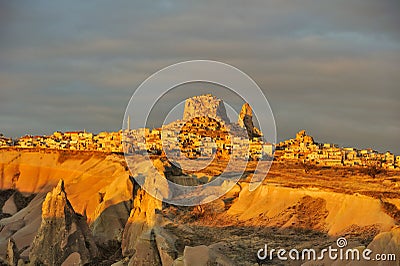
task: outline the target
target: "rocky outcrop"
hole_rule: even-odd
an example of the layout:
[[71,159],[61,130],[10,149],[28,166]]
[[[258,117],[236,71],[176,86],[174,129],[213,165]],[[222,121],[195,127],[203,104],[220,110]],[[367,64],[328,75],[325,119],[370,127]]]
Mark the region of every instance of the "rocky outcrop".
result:
[[129,262],[128,266],[162,266],[161,261],[156,245],[155,238],[153,230],[150,230],[140,234],[135,243],[135,252]]
[[310,144],[314,144],[314,140],[313,140],[312,136],[307,135],[306,131],[304,130],[299,131],[296,135],[296,141],[299,143]]
[[201,245],[193,247],[187,246],[185,247],[183,257],[177,260],[174,265],[180,265],[184,266],[188,265],[195,266],[213,265],[228,266],[232,266],[236,264],[227,257],[218,251],[217,248],[214,248],[213,245],[209,246]]
[[156,224],[156,211],[162,209],[162,202],[154,198],[148,194],[144,189],[138,188],[135,192],[134,200],[133,204],[133,208],[124,229],[122,241],[122,251],[124,256],[130,256],[134,254],[138,243],[141,236],[144,235],[142,238],[147,238],[150,242],[150,233],[152,229]]
[[2,209],[2,213],[13,215],[16,213],[17,213],[18,209],[16,205],[14,199],[14,195],[16,194],[13,194],[4,204],[3,208]]
[[[241,251],[259,246],[244,238],[253,234],[252,228],[280,228],[282,232],[291,228],[311,231],[322,231],[331,236],[345,235],[349,232],[363,232],[369,228],[377,231],[368,234],[368,242],[378,232],[388,231],[398,223],[399,200],[397,194],[386,200],[393,205],[383,205],[382,200],[363,194],[336,191],[308,185],[303,187],[282,186],[266,183],[250,193],[248,182],[241,182],[223,198],[200,206],[196,215],[189,213],[192,209],[176,208],[167,213],[162,211],[162,200],[170,196],[165,176],[172,180],[182,180],[181,185],[191,185],[191,176],[183,176],[179,167],[174,167],[170,162],[161,160],[145,161],[141,156],[130,156],[134,162],[131,173],[137,177],[149,177],[147,182],[153,182],[149,188],[153,194],[161,193],[162,197],[155,199],[128,178],[129,174],[116,156],[71,158],[58,163],[58,153],[23,152],[17,159],[16,152],[0,155],[0,187],[9,188],[9,180],[19,172],[19,180],[15,184],[20,191],[39,192],[28,204],[20,204],[20,195],[15,191],[8,191],[0,203],[0,210],[8,215],[0,220],[0,264],[12,258],[12,263],[26,261],[31,256],[32,263],[60,265],[82,264],[90,260],[90,264],[114,265],[174,265],[195,264],[198,258],[213,265],[226,260],[217,253],[223,253],[236,262],[239,257],[239,248],[228,251],[243,239],[243,246],[239,246]],[[368,248],[381,253],[398,253],[399,241],[397,228],[389,232],[378,235]],[[228,234],[237,241],[220,250],[209,244],[222,240],[229,242],[223,234],[223,225],[237,226],[238,234]],[[91,218],[90,225],[95,233],[99,251],[97,251],[87,226],[85,213]],[[195,215],[194,225],[185,230],[175,229],[172,225],[190,223]],[[56,176],[64,176],[68,185],[65,190],[62,182],[53,190]],[[108,240],[112,240],[116,248],[106,252]],[[305,133],[300,133],[298,139],[309,139]],[[366,247],[367,241],[355,243]],[[121,240],[125,258],[121,254]],[[173,221],[167,225],[166,219]],[[217,229],[211,227],[222,225]]]
[[144,190],[137,185],[134,190],[133,203],[133,208],[124,229],[122,240],[122,254],[125,256],[131,256],[131,258],[128,265],[142,266],[149,265],[161,265],[161,259],[157,247],[153,228],[160,222],[158,212],[162,210],[162,201],[155,198],[150,195]]
[[[68,198],[77,213],[85,214],[89,223],[93,223],[104,210],[112,206],[131,199],[132,195],[132,185],[129,179],[129,172],[125,167],[125,161],[123,157],[115,155],[108,155],[104,153],[96,152],[81,152],[52,150],[40,151],[32,149],[19,150],[0,150],[0,189],[3,190],[9,189],[14,187],[15,191],[21,191],[25,193],[46,193],[52,190],[58,183],[60,177],[62,177],[67,185]],[[19,207],[18,203],[24,199],[15,194],[14,201],[19,210],[26,206]],[[101,205],[97,196],[99,192],[105,193]],[[13,183],[14,176],[18,176],[18,180]],[[0,207],[3,208],[0,198]]]
[[155,226],[155,227],[141,234],[136,241],[135,246],[135,252],[130,260],[128,265],[137,266],[157,265],[167,266],[171,266],[178,255],[178,251],[176,249],[175,244],[177,240],[177,237],[171,234],[159,226]]
[[[129,217],[124,229],[121,246],[123,256],[127,257],[131,257],[129,265],[161,265],[161,260],[159,251],[156,242],[156,234],[161,235],[155,232],[154,228],[163,223],[161,213],[163,205],[162,199],[167,198],[170,192],[168,188],[167,180],[163,172],[164,166],[162,162],[158,161],[155,168],[152,163],[145,160],[143,161],[137,160],[132,170],[138,176],[130,177],[134,186],[132,195],[133,201],[133,206]],[[145,189],[138,185],[143,182]]]
[[41,209],[45,194],[40,193],[25,207],[12,216],[7,218],[1,219],[0,224],[0,257],[6,258],[6,252],[9,239],[12,238],[15,244],[15,248],[17,249],[19,254],[22,259],[27,260],[29,255],[29,250],[33,240],[40,226],[41,222]]
[[241,111],[238,118],[238,123],[241,128],[245,128],[250,138],[255,137],[259,137],[262,135],[259,129],[254,126],[253,121],[253,114],[251,106],[247,103],[244,103],[242,107]]
[[29,256],[30,262],[33,265],[41,264],[48,265],[62,265],[67,259],[68,265],[82,265],[89,262],[98,255],[98,250],[92,238],[91,233],[86,222],[85,218],[77,214],[74,210],[67,198],[64,187],[64,183],[61,179],[58,184],[52,191],[47,194],[42,206],[42,221],[37,234],[33,242]]
[[222,100],[217,98],[209,93],[205,95],[197,96],[190,98],[185,101],[185,105],[183,117],[183,120],[186,121],[190,120],[196,117],[200,117],[204,116],[213,118],[217,120],[221,120],[229,124],[229,119],[226,112],[225,106]]
[[[244,103],[242,107],[238,118],[238,122],[239,126],[243,128],[244,127],[246,126],[245,123],[246,118],[248,118],[252,119],[252,109],[248,103]],[[252,120],[251,123],[252,125]]]
[[[122,233],[124,229],[126,223],[129,217],[131,204],[131,201],[124,201],[117,204],[108,207],[101,211],[98,217],[90,226],[96,243],[102,245],[106,244],[110,241],[116,241],[121,242],[122,238]],[[101,209],[102,205],[99,205],[99,209]]]
[[178,237],[174,235],[171,234],[161,227],[155,227],[153,231],[154,233],[156,245],[160,259],[161,262],[163,266],[168,266],[172,265],[174,261],[177,257],[178,256],[178,252],[176,249],[176,244]]
[[[117,192],[123,188],[123,194],[132,194],[133,185],[131,180],[128,178],[124,180],[117,179],[108,186],[97,193],[98,203],[97,207],[94,213],[97,218],[90,225],[94,238],[97,244],[102,245],[115,241],[121,242],[122,238],[122,233],[130,214],[132,203],[132,199],[125,196],[121,198],[121,193]],[[116,196],[120,199],[115,200]],[[125,198],[127,200],[121,200]]]
[[17,265],[19,258],[18,250],[14,241],[11,237],[8,242],[7,249],[7,253],[6,258],[9,265]]
[[[293,227],[310,229],[327,232],[330,235],[340,235],[352,226],[366,227],[375,225],[379,225],[379,230],[382,232],[388,230],[395,225],[395,220],[383,211],[380,200],[368,196],[355,194],[347,194],[328,191],[323,191],[305,188],[301,189],[282,187],[278,187],[268,184],[262,185],[255,190],[250,192],[247,184],[241,183],[242,189],[238,197],[232,205],[226,212],[226,214],[239,220],[241,225],[252,226],[269,226],[286,228]],[[260,202],[265,203],[260,206]]]
[[368,246],[368,249],[372,250],[373,255],[370,256],[373,257],[377,254],[396,254],[396,261],[388,262],[390,261],[372,262],[365,265],[396,265],[398,262],[400,254],[400,228],[399,226],[392,229],[391,231],[378,234]]

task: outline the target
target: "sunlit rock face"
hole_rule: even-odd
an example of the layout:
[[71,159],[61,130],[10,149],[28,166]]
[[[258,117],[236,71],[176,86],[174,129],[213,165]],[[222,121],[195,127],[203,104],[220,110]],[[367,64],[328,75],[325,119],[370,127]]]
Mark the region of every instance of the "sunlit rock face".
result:
[[61,179],[58,184],[51,192],[47,193],[46,198],[42,206],[42,219],[50,218],[64,218],[67,216],[73,215],[74,212],[72,207],[68,201],[64,189],[64,183]]
[[75,263],[75,265],[82,265],[89,262],[98,255],[98,250],[92,238],[91,233],[86,222],[85,218],[75,213],[73,208],[67,198],[64,188],[64,183],[61,179],[58,184],[52,191],[47,194],[42,206],[42,221],[40,227],[32,245],[29,257],[31,265],[60,265],[68,259],[68,263]]
[[185,101],[185,105],[183,119],[185,121],[187,121],[197,117],[206,116],[229,123],[229,119],[226,112],[225,106],[222,100],[217,98],[210,94],[203,95],[197,96],[190,98]]
[[[68,199],[74,208],[75,212],[86,215],[89,225],[97,219],[104,210],[112,206],[131,199],[132,193],[132,184],[129,180],[129,173],[124,167],[125,162],[124,158],[116,155],[97,152],[80,152],[56,150],[52,150],[40,151],[27,149],[20,151],[21,150],[0,151],[0,168],[5,170],[0,172],[0,189],[4,190],[12,188],[19,191],[27,194],[32,193],[46,193],[52,190],[57,184],[62,177],[66,185],[65,189],[68,194]],[[99,193],[103,194],[101,203],[99,200]],[[14,195],[14,202],[17,198]]]
[[313,144],[314,142],[314,141],[312,137],[312,136],[307,135],[306,131],[304,130],[299,131],[296,135],[296,141],[300,142],[298,143]]
[[156,222],[156,210],[161,210],[162,206],[162,202],[154,198],[147,193],[143,189],[138,189],[134,198],[133,208],[124,230],[122,242],[122,251],[124,255],[132,255],[135,253],[136,245],[141,235],[151,230]]
[[248,103],[245,103],[242,107],[241,111],[238,118],[238,123],[241,128],[242,126],[242,128],[246,126],[245,123],[246,117],[252,118],[253,112],[252,114],[252,109]]
[[244,103],[242,107],[241,111],[238,118],[238,123],[241,128],[245,128],[250,138],[254,137],[258,137],[262,135],[260,130],[254,126],[253,121],[253,114],[251,106],[247,103]]
[[137,161],[132,172],[137,174],[136,178],[147,177],[144,181],[145,190],[137,184],[135,177],[131,177],[134,186],[132,195],[133,203],[131,212],[124,229],[121,246],[123,256],[131,256],[129,265],[161,265],[160,258],[156,243],[154,228],[158,225],[162,224],[162,217],[161,213],[163,206],[162,199],[168,197],[169,193],[167,180],[163,172],[165,165],[160,160],[156,160],[154,168],[151,162],[145,161]]

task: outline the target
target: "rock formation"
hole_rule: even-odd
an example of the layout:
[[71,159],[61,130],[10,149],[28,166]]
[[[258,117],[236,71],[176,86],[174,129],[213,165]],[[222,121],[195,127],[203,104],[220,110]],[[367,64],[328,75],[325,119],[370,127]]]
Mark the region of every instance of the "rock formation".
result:
[[[391,231],[378,234],[368,246],[367,248],[373,251],[372,258],[376,254],[394,254],[397,256],[396,259],[397,261],[400,253],[400,226],[394,227]],[[394,262],[385,261],[377,262],[375,261],[365,265],[383,265],[381,266],[388,265],[395,265],[399,262]]]
[[182,256],[183,265],[189,265],[196,266],[209,265],[232,266],[236,264],[231,260],[222,254],[221,254],[213,245],[209,246],[202,245],[193,247],[187,246],[185,247],[183,257]]
[[299,131],[296,135],[296,141],[300,142],[298,143],[313,144],[314,142],[314,141],[312,137],[312,136],[307,135],[306,131],[304,130]]
[[161,227],[155,227],[153,231],[154,232],[155,240],[157,248],[161,263],[164,266],[164,265],[168,266],[173,264],[173,262],[178,256],[178,252],[176,249],[176,244],[178,237],[176,236],[171,234]]
[[253,121],[253,114],[251,106],[247,103],[244,103],[242,107],[241,111],[238,118],[238,123],[241,128],[246,128],[249,138],[255,137],[259,137],[262,135],[259,129],[254,126]]
[[145,258],[137,258],[143,255],[139,250],[143,250],[145,246],[150,252],[152,249],[155,254],[154,237],[152,231],[157,222],[157,218],[156,211],[162,209],[162,202],[154,198],[141,188],[135,188],[134,197],[133,208],[124,229],[122,241],[122,252],[124,256],[130,256],[135,255],[137,261],[148,260]]
[[82,265],[89,262],[98,255],[98,250],[93,240],[89,229],[84,217],[77,215],[67,198],[64,188],[64,183],[61,179],[58,184],[52,191],[48,193],[42,207],[42,222],[37,234],[32,244],[31,250],[29,255],[30,263],[34,265],[60,265],[67,260],[69,265],[76,264]]
[[2,209],[2,213],[12,215],[14,215],[18,210],[14,200],[14,193],[4,204],[3,208]]
[[[383,211],[380,200],[371,197],[358,195],[351,195],[333,192],[325,192],[309,190],[300,190],[289,188],[275,187],[272,185],[266,185],[260,186],[257,190],[250,192],[247,184],[241,184],[242,188],[238,198],[226,212],[227,215],[237,218],[242,225],[251,226],[270,226],[287,228],[292,226],[292,223],[299,227],[327,232],[330,235],[339,235],[347,230],[350,225],[355,226],[366,226],[379,225],[380,230],[384,231],[389,229],[395,225],[395,220]],[[265,202],[262,206],[258,202]],[[281,202],[285,202],[284,206]]]
[[[248,103],[244,103],[242,107],[238,119],[238,123],[241,128],[245,127],[245,121],[246,117],[248,117],[252,118],[252,109]],[[252,124],[252,119],[251,122]]]
[[[175,259],[167,249],[167,236],[159,231],[162,229],[156,230],[155,228],[163,222],[161,213],[163,205],[162,199],[169,196],[168,184],[164,173],[166,165],[160,160],[155,160],[154,167],[150,161],[137,161],[132,172],[137,174],[136,179],[131,177],[132,183],[134,184],[132,196],[133,200],[133,207],[124,229],[121,246],[123,256],[131,257],[128,265],[161,265],[163,261],[168,260],[168,256],[172,256],[170,260]],[[143,180],[146,191],[137,183],[140,178],[146,178]],[[156,241],[160,242],[157,245]],[[150,193],[156,197],[151,196]]]
[[[17,173],[19,176],[15,189],[27,193],[50,192],[57,184],[61,175],[63,177],[65,184],[68,184],[68,198],[77,213],[85,213],[89,224],[96,220],[103,210],[111,206],[131,199],[132,195],[132,185],[129,179],[129,174],[124,165],[125,161],[123,157],[92,152],[81,152],[50,150],[45,152],[27,149],[26,151],[13,150],[0,152],[0,169],[5,169],[5,171],[0,171],[0,189],[4,190],[12,187],[13,185],[11,181]],[[106,192],[104,199],[104,203],[99,204],[99,199],[96,195],[100,192]],[[14,195],[14,201],[20,211],[18,204],[18,194]]]
[[12,216],[7,218],[1,219],[0,229],[0,257],[6,258],[6,251],[9,244],[9,239],[12,238],[16,248],[19,254],[22,259],[27,260],[29,256],[29,249],[36,234],[40,226],[41,222],[41,208],[44,198],[45,194],[39,193],[27,206]]
[[103,209],[103,205],[99,203],[98,209],[100,214],[96,220],[90,225],[94,238],[97,244],[103,245],[108,243],[110,241],[116,241],[120,242],[122,238],[122,233],[125,226],[126,222],[129,217],[131,202],[129,201],[122,201],[121,203],[115,204]]
[[19,258],[18,249],[17,251],[16,245],[13,239],[9,237],[7,249],[7,253],[6,258],[9,265],[17,265]]
[[[395,178],[391,176],[384,180],[393,184],[393,189],[387,186],[379,186],[382,180],[378,180],[370,186],[372,179],[367,180],[362,187],[372,187],[377,189],[360,193],[350,193],[350,181],[364,182],[359,177],[329,181],[327,177],[337,175],[327,171],[322,181],[301,175],[301,169],[288,169],[298,171],[285,173],[282,168],[272,171],[272,177],[276,177],[277,184],[264,184],[254,191],[250,191],[248,181],[242,180],[222,198],[194,209],[178,206],[171,206],[161,201],[171,196],[180,197],[169,191],[165,176],[172,180],[181,180],[181,185],[195,185],[188,181],[203,178],[208,181],[212,175],[182,176],[182,171],[163,158],[147,161],[141,156],[129,156],[135,162],[130,172],[124,168],[124,159],[113,155],[73,155],[60,163],[58,151],[16,151],[0,152],[0,188],[5,189],[0,196],[0,214],[6,215],[0,219],[0,264],[22,265],[30,257],[32,264],[57,265],[74,265],[78,264],[101,265],[177,265],[195,265],[202,262],[214,265],[233,265],[233,261],[239,264],[257,263],[250,250],[263,245],[270,235],[280,235],[274,245],[284,240],[293,241],[295,247],[310,247],[315,244],[324,245],[330,240],[326,238],[359,233],[360,237],[354,235],[351,245],[367,247],[377,253],[399,253],[400,242],[398,224],[399,197]],[[137,180],[145,176],[152,194],[162,194],[156,199],[145,192],[129,175],[135,176]],[[294,177],[299,186],[291,187],[280,185],[279,180],[293,177],[293,173],[300,173]],[[314,141],[304,132],[299,132],[296,139],[308,142]],[[68,199],[62,182],[57,183],[56,176],[66,176]],[[9,190],[16,172],[20,174],[14,190]],[[37,193],[32,200],[25,199],[26,192]],[[384,200],[380,198],[385,188],[391,197]],[[220,249],[216,248],[222,239],[228,243]],[[90,232],[85,220],[86,214],[95,238]],[[250,237],[259,232],[265,234],[258,237]],[[346,187],[341,189],[339,181],[345,183]],[[220,187],[225,189],[228,179]],[[84,218],[75,212],[85,213]],[[111,240],[114,246],[106,244]],[[248,109],[242,113],[249,115]]]
[[224,105],[223,101],[210,94],[205,95],[197,96],[190,98],[185,101],[185,105],[183,117],[183,120],[186,121],[190,120],[196,117],[207,116],[215,119],[224,121],[225,123],[229,123],[229,119],[226,113],[225,105]]

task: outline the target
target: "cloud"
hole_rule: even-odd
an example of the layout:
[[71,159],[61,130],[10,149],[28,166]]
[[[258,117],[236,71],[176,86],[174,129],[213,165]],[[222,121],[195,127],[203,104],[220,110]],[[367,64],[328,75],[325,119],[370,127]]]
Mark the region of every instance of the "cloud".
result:
[[275,114],[280,139],[292,137],[297,129],[306,128],[318,139],[363,147],[371,146],[381,150],[391,150],[400,153],[398,120],[400,77],[397,70],[400,62],[399,5],[397,0],[376,1],[372,0],[336,1],[307,0],[294,2],[283,0],[242,2],[225,0],[216,2],[180,1],[81,2],[77,5],[70,2],[35,1],[22,5],[16,1],[2,2],[0,18],[0,33],[2,37],[0,44],[0,132],[14,136],[36,132],[50,132],[60,129],[115,130],[119,129],[125,107],[134,89],[151,74],[170,64],[193,59],[212,59],[232,64],[250,75],[266,93]]

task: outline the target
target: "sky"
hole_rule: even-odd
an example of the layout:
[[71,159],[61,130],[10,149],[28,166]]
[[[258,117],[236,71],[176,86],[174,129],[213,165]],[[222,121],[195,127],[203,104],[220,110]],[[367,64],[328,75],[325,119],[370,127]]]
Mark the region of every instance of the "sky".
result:
[[13,137],[29,134],[50,134],[57,130],[115,131],[121,128],[125,109],[133,92],[146,78],[166,66],[186,60],[205,59],[220,61],[235,66],[253,78],[264,92],[274,113],[278,140],[292,138],[298,130],[304,129],[318,141],[360,148],[370,147],[382,152],[389,150],[400,155],[400,114],[400,0],[278,0],[244,1],[229,0],[217,1],[50,1],[0,1],[0,133]]

